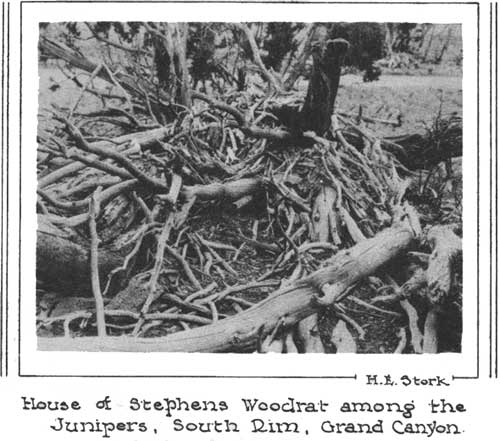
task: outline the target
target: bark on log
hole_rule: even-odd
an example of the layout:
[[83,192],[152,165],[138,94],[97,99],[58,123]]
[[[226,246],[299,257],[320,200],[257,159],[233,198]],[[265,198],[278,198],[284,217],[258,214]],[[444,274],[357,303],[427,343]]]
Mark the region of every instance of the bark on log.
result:
[[453,273],[453,268],[455,261],[462,251],[461,239],[455,235],[449,226],[435,226],[430,229],[427,235],[427,239],[433,246],[433,251],[429,259],[429,263],[427,271],[428,297],[431,304],[431,307],[427,314],[424,327],[423,349],[424,353],[437,353],[439,344],[438,333],[438,328],[442,305],[447,298],[452,287]]
[[401,308],[407,313],[409,326],[411,337],[411,342],[415,353],[418,354],[422,353],[422,344],[423,336],[418,326],[418,314],[416,310],[412,304],[408,300],[404,299],[400,301]]
[[297,339],[300,343],[301,348],[303,353],[325,353],[325,349],[320,337],[318,319],[318,314],[313,314],[300,321],[297,327],[297,331],[296,333]]
[[423,346],[423,353],[438,353],[438,330],[440,311],[440,307],[434,305],[428,312],[425,321],[424,325]]
[[182,105],[191,108],[191,99],[189,83],[189,74],[187,64],[187,57],[186,53],[187,47],[188,27],[187,23],[167,23],[167,30],[171,37],[173,43],[173,47],[171,52],[175,73],[172,83],[179,83],[178,89],[175,93],[176,101]]
[[[81,297],[92,296],[90,272],[90,252],[88,247],[81,246],[65,237],[61,231],[47,224],[41,216],[37,234],[36,265],[37,280],[43,281],[46,286],[62,295]],[[100,249],[99,254],[99,270],[101,286],[105,283],[108,274],[115,268],[121,265],[123,258],[118,252]]]
[[[67,296],[90,296],[89,252],[87,247],[77,244],[66,238],[47,221],[45,216],[39,216],[39,227],[37,235],[37,279],[49,282],[53,290]],[[183,187],[181,191],[184,198],[189,199],[195,198],[202,201],[215,200],[230,202],[235,201],[246,195],[253,195],[262,190],[265,183],[262,178],[248,178],[225,183],[190,186]],[[123,253],[113,250],[105,250],[99,249],[99,271],[101,282],[105,282],[110,271],[121,265],[123,258]],[[50,214],[47,218],[51,223],[71,226],[88,221],[88,212],[67,218]],[[124,191],[140,183],[136,180],[131,180],[118,184]],[[101,200],[102,206],[110,200],[105,191]],[[114,192],[113,197],[118,196]]]
[[235,316],[218,321],[214,324],[176,333],[166,337],[148,339],[122,338],[79,338],[75,339],[63,338],[39,338],[37,347],[41,350],[106,351],[121,351],[144,352],[154,351],[169,352],[218,352],[237,351],[243,348],[254,347],[261,336],[270,334],[280,322],[284,328],[290,327],[315,312],[324,286],[328,284],[328,296],[332,302],[350,286],[373,272],[408,248],[415,238],[415,233],[409,222],[406,220],[381,232],[374,237],[337,254],[329,261],[329,265],[305,278],[283,287],[255,306]]
[[435,226],[430,229],[426,237],[433,247],[433,251],[429,259],[429,263],[427,271],[427,280],[429,291],[429,299],[432,305],[440,304],[445,300],[451,289],[453,273],[453,265],[455,260],[462,251],[461,239],[453,233],[450,227],[444,226]]
[[234,201],[248,195],[252,195],[256,194],[263,189],[265,180],[261,178],[246,178],[238,180],[224,183],[214,183],[205,185],[185,186],[182,190],[182,195],[187,199],[195,198],[206,201],[207,200]]
[[330,237],[334,245],[340,246],[342,242],[339,233],[339,227],[340,223],[339,214],[337,207],[337,200],[339,196],[336,190],[328,186],[323,186],[314,201],[312,215],[313,237],[311,238],[313,241],[328,242]]
[[346,323],[342,320],[339,320],[336,325],[332,332],[331,342],[336,348],[336,353],[357,353],[357,347],[356,342],[354,338],[347,327]]

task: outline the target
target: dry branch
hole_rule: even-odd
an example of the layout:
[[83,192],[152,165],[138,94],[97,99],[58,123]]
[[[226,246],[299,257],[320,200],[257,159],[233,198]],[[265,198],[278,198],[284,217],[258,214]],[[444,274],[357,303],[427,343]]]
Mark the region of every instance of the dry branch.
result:
[[116,162],[145,185],[151,187],[159,192],[168,192],[170,188],[162,182],[145,174],[136,166],[127,157],[120,153],[110,149],[105,149],[91,144],[86,141],[78,128],[64,118],[59,119],[65,123],[68,130],[74,139],[78,148],[101,157],[114,160]]
[[414,230],[407,221],[383,231],[374,237],[358,244],[350,249],[340,252],[329,261],[329,265],[305,278],[283,287],[255,306],[233,317],[218,321],[212,325],[192,329],[161,338],[142,339],[120,338],[97,339],[93,338],[65,339],[65,338],[39,339],[39,350],[126,351],[199,352],[211,352],[234,351],[255,345],[261,335],[269,335],[279,322],[285,327],[290,327],[299,321],[315,312],[324,285],[329,283],[329,289],[338,295],[330,296],[332,302],[348,288],[361,279],[371,274],[378,268],[408,248],[415,238]]
[[[70,295],[76,291],[81,295],[90,295],[90,286],[85,279],[89,273],[87,268],[88,254],[86,247],[46,232],[42,229],[38,231],[37,248],[37,273],[42,280],[48,280],[60,289],[63,294]],[[182,187],[181,194],[187,199],[205,201],[209,200],[234,201],[246,195],[256,194],[263,189],[265,181],[261,178],[243,179],[222,184],[212,184]],[[111,249],[106,251],[101,251],[101,263],[99,270],[101,281],[105,280],[110,271],[120,265],[122,256],[120,252]],[[68,218],[51,214],[47,216],[39,216],[39,222],[43,224],[50,223],[68,226],[75,226],[80,225],[88,221],[89,213],[83,213]],[[135,178],[115,185],[103,191],[100,196],[101,207],[122,192],[133,189],[139,185],[139,181]],[[199,287],[199,283],[188,267],[179,259],[180,255],[167,246],[168,250],[183,266],[193,285]]]
[[[164,139],[168,134],[168,128],[164,127],[143,132],[139,132],[125,135],[115,138],[110,141],[98,141],[90,144],[91,148],[106,149],[116,149],[116,146],[132,144],[134,151],[140,151],[141,148],[144,149],[150,145]],[[49,174],[38,179],[38,188],[44,188],[60,180],[65,177],[84,169],[86,165],[81,163],[72,161],[66,165],[54,171]],[[126,146],[127,151],[130,149]],[[118,147],[118,151],[120,151],[120,147]]]
[[423,353],[429,353],[434,354],[438,352],[438,334],[437,330],[439,322],[440,311],[440,307],[434,305],[428,312],[425,321],[424,325],[423,346]]
[[246,24],[242,23],[235,24],[239,29],[243,31],[246,37],[252,51],[253,59],[255,63],[258,67],[262,74],[268,82],[271,88],[275,91],[280,90],[281,86],[276,78],[265,66],[260,55],[260,52],[255,39],[254,35],[252,31]]
[[347,327],[345,320],[338,320],[336,325],[332,332],[330,340],[332,344],[336,347],[336,353],[357,353],[357,346],[355,340]]
[[92,196],[89,205],[89,226],[91,242],[90,247],[90,266],[92,290],[95,300],[97,323],[97,332],[99,337],[106,337],[106,325],[104,311],[104,303],[101,290],[99,276],[99,263],[98,246],[100,241],[98,236],[96,224],[96,219],[99,213],[99,196],[100,188],[98,188]]
[[263,189],[265,181],[263,178],[247,178],[239,180],[225,183],[215,183],[204,185],[187,186],[183,187],[182,192],[183,196],[188,200],[194,198],[201,200],[235,201],[247,195],[254,195]]
[[337,207],[337,201],[340,196],[336,190],[331,187],[323,186],[320,190],[314,202],[312,216],[313,233],[314,235],[313,239],[322,242],[328,242],[330,237],[334,245],[339,246],[341,243],[339,232],[340,219]]
[[[297,39],[299,43],[296,54],[290,54],[290,59],[292,55],[295,60],[291,65],[291,71],[286,80],[284,86],[285,90],[290,90],[294,85],[297,80],[304,72],[306,63],[311,54],[313,38],[316,30],[316,23],[308,23],[305,27],[297,36]],[[284,75],[288,69],[287,65],[280,70],[280,74]]]
[[[69,48],[57,42],[55,42],[42,36],[39,41],[39,47],[40,51],[50,57],[62,59],[71,65],[87,72],[91,74],[97,70],[98,64],[91,61]],[[114,76],[119,83],[124,89],[135,97],[140,99],[144,98],[143,88],[136,80],[123,73],[117,72]],[[97,75],[101,78],[114,85],[114,81],[106,69],[99,69]],[[160,104],[160,101],[152,93],[148,98]]]
[[[135,188],[139,185],[139,181],[135,179],[130,179],[112,186],[103,191],[100,195],[100,202],[102,206],[120,194]],[[83,213],[70,217],[66,217],[50,214],[45,214],[45,221],[50,222],[57,225],[61,225],[75,227],[88,221],[89,213]],[[39,220],[43,216],[39,215]]]

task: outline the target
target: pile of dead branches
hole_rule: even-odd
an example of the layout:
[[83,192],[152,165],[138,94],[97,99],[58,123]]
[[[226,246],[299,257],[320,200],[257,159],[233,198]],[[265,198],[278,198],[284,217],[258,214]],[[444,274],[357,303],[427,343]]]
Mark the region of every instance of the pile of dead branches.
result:
[[[441,319],[451,304],[460,304],[461,224],[436,225],[408,202],[422,180],[422,171],[410,170],[408,158],[421,156],[416,142],[410,150],[404,142],[379,138],[364,119],[333,113],[346,41],[325,41],[313,50],[313,72],[306,97],[282,92],[274,75],[267,71],[268,90],[262,93],[234,91],[218,98],[189,89],[191,105],[180,108],[167,96],[154,92],[152,86],[93,63],[52,40],[41,39],[41,50],[91,74],[70,109],[52,107],[40,121],[38,133],[38,187],[37,292],[39,347],[46,350],[163,351],[356,352],[367,337],[366,324],[359,319],[370,315],[371,321],[390,320],[394,352],[438,352]],[[86,93],[100,96],[103,108],[90,112],[80,111],[79,104]],[[97,76],[113,85],[113,94],[94,89],[91,80]],[[461,144],[447,150],[446,160],[461,153]],[[444,160],[437,156],[432,166],[437,166]]]

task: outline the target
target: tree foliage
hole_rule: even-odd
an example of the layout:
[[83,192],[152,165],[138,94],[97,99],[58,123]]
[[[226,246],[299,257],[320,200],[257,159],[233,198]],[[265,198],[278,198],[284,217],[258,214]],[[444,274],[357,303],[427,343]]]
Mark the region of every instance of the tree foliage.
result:
[[376,23],[359,22],[361,23],[333,23],[327,25],[327,32],[328,38],[343,38],[350,42],[350,48],[346,56],[345,65],[352,66],[362,70],[366,70],[377,60],[384,56],[384,30],[383,25]]

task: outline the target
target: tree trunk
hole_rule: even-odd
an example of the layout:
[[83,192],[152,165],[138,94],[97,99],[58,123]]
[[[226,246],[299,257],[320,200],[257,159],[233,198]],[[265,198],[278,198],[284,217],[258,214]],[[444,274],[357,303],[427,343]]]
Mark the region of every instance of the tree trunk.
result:
[[178,84],[176,88],[175,97],[176,102],[188,108],[191,108],[191,98],[189,82],[189,74],[187,66],[187,59],[186,54],[188,29],[186,23],[168,24],[168,30],[173,41],[173,57],[175,73]]
[[316,45],[313,51],[313,69],[305,101],[300,113],[300,126],[303,131],[313,130],[318,136],[323,136],[326,131],[330,128],[332,116],[340,79],[341,69],[344,57],[349,45],[348,41],[341,39],[334,39]]

